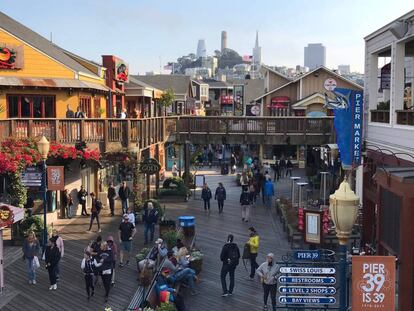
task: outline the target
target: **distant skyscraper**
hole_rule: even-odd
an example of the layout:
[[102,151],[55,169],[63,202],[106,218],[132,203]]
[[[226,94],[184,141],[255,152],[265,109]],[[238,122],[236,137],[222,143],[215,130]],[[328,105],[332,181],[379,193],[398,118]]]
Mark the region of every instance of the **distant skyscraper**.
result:
[[197,52],[196,54],[197,58],[204,57],[202,58],[206,57],[206,46],[205,41],[204,39],[200,39],[199,41],[198,39]]
[[226,49],[227,49],[227,33],[226,31],[222,31],[221,36],[221,52],[225,51],[223,50]]
[[326,66],[326,48],[320,43],[317,43],[313,44],[308,44],[308,46],[304,48],[304,66],[307,67],[311,70],[312,70],[320,66]]
[[256,64],[261,64],[261,47],[259,46],[258,31],[256,31],[256,35],[255,46],[253,49],[253,63]]
[[351,71],[350,69],[350,65],[338,65],[338,70],[340,75],[341,74],[349,75]]

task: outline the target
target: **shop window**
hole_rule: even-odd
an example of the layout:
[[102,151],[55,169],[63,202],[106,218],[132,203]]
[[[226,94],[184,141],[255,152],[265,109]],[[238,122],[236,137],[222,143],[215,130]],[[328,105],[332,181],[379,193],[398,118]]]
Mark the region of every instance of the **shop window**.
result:
[[91,118],[89,117],[93,116],[91,114],[91,97],[80,97],[79,108],[80,106],[81,111],[85,113],[87,117]]
[[30,95],[7,95],[8,118],[55,118],[55,96]]

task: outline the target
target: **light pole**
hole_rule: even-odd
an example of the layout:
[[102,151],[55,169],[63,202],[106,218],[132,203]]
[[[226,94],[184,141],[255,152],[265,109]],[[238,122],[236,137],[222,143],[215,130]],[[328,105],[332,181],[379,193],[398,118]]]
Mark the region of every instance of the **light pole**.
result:
[[47,242],[47,226],[46,222],[47,214],[47,180],[46,161],[48,157],[49,147],[50,149],[50,143],[45,136],[42,136],[40,140],[37,143],[37,147],[42,159],[42,179],[43,201],[43,215],[44,217],[43,222],[44,220],[43,237],[42,239],[43,243],[43,251],[45,250]]
[[354,193],[346,179],[340,184],[340,185],[334,194],[330,196],[330,211],[332,219],[335,225],[336,234],[339,241],[339,253],[340,261],[339,259],[340,285],[340,302],[339,311],[348,311],[347,290],[347,244],[357,217],[359,202],[359,197]]

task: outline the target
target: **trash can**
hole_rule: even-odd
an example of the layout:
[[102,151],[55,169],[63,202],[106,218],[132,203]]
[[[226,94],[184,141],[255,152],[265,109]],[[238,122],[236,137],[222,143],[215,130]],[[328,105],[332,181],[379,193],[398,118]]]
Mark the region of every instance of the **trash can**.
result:
[[179,217],[178,218],[180,227],[182,227],[184,235],[184,236],[189,237],[194,236],[195,232],[195,217],[193,216],[181,216]]

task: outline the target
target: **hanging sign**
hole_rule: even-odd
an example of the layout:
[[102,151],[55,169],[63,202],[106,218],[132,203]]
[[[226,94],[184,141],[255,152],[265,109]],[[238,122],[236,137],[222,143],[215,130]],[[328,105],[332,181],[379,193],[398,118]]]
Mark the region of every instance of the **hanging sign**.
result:
[[117,58],[115,60],[115,80],[119,82],[125,82],[125,83],[129,82],[129,67],[127,63],[121,59]]
[[22,69],[23,67],[23,52],[24,48],[23,45],[19,46],[10,45],[6,44],[0,43],[0,69]]
[[0,206],[0,228],[3,228],[12,225],[14,222],[14,214],[10,207],[6,205],[2,204]]
[[65,185],[64,180],[64,166],[48,166],[47,169],[47,180],[48,190],[56,191],[60,190],[64,190]]
[[331,78],[329,78],[324,81],[324,88],[328,91],[332,91],[337,87],[337,83],[335,79]]
[[27,167],[24,172],[21,173],[21,180],[22,184],[26,187],[41,187],[42,185],[42,174],[41,170],[37,167]]
[[148,158],[141,161],[140,165],[140,169],[141,173],[148,174],[146,175],[151,175],[155,174],[160,171],[161,167],[159,162],[156,159],[152,158]]
[[352,311],[363,311],[376,310],[391,311],[395,310],[395,256],[352,256]]

